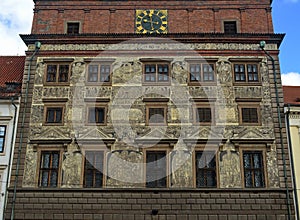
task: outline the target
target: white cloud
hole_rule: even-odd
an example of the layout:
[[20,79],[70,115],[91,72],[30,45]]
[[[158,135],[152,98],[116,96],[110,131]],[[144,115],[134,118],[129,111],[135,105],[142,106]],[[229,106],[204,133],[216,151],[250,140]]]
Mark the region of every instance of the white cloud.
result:
[[19,36],[19,34],[30,34],[31,27],[33,14],[33,0],[0,0],[0,8],[4,10],[0,10],[0,40],[1,44],[0,51],[0,55],[25,55],[26,46]]
[[281,75],[282,83],[283,85],[296,86],[300,86],[300,73],[294,72],[289,72],[291,73],[283,74]]

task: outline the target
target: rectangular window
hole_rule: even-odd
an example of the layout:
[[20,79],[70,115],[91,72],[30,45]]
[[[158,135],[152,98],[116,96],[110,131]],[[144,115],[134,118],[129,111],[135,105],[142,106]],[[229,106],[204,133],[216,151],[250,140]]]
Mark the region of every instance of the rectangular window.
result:
[[90,82],[99,82],[106,83],[111,81],[110,77],[111,71],[111,66],[108,64],[92,64],[88,66],[88,77],[87,81]]
[[215,80],[214,65],[212,64],[200,64],[202,63],[194,64],[193,63],[189,65],[190,74],[189,81],[191,82],[195,82],[199,81],[204,82],[212,82]]
[[40,168],[39,179],[39,186],[42,187],[57,187],[58,185],[59,164],[60,160],[60,152],[58,151],[42,151],[41,154]]
[[88,123],[92,123],[105,124],[106,108],[104,107],[89,107],[88,110]]
[[99,188],[103,187],[103,174],[104,156],[104,152],[102,151],[86,151],[85,154],[84,173],[84,187],[89,188]]
[[197,108],[197,113],[196,111],[197,117],[196,115],[197,119],[197,122],[210,123],[212,122],[212,117],[211,108]]
[[235,82],[259,82],[258,68],[257,64],[234,64],[234,76]]
[[80,23],[78,22],[68,22],[67,25],[67,34],[78,34],[79,32]]
[[63,107],[46,107],[46,123],[52,124],[59,123],[59,124],[62,123],[63,111]]
[[244,181],[245,187],[250,188],[254,188],[265,187],[264,172],[264,170],[263,155],[261,151],[243,151],[243,156],[244,176]]
[[67,64],[48,64],[47,67],[46,82],[49,83],[65,83],[69,81],[69,65]]
[[229,34],[236,34],[237,32],[237,25],[236,21],[224,21],[224,33]]
[[242,122],[245,123],[255,123],[255,124],[259,123],[258,116],[257,108],[253,108],[243,107],[242,109],[241,107],[242,115]]
[[215,152],[209,151],[196,151],[195,154],[196,160],[195,158],[196,176],[196,186],[197,188],[204,187],[215,187],[217,186],[216,167],[216,163]]
[[0,128],[0,153],[3,153],[4,152],[5,140],[6,130],[6,126],[1,125]]
[[151,188],[162,188],[167,187],[167,168],[166,151],[147,151],[146,154],[146,187]]
[[153,107],[149,106],[151,107],[147,107],[147,123],[150,124],[165,124],[166,122],[166,108],[164,107]]
[[153,82],[169,82],[169,64],[165,63],[154,63],[152,64],[145,64],[144,67],[144,82],[150,83]]

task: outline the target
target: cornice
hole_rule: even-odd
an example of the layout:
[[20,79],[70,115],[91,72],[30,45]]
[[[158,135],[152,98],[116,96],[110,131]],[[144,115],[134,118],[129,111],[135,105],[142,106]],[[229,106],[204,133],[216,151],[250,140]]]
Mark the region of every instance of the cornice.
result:
[[228,43],[259,44],[260,41],[264,40],[267,44],[276,44],[278,49],[285,35],[286,34],[264,33],[240,33],[236,34],[214,33],[179,33],[157,34],[146,34],[124,33],[86,33],[82,34],[76,34],[72,35],[68,34],[40,34],[20,35],[22,39],[27,46],[33,44],[37,41],[41,41],[42,45],[47,44],[59,45],[64,44],[113,44],[120,43],[126,41],[136,41],[142,42],[143,40],[147,40],[147,44],[151,38],[156,44],[163,43],[170,40],[176,41],[180,43]]

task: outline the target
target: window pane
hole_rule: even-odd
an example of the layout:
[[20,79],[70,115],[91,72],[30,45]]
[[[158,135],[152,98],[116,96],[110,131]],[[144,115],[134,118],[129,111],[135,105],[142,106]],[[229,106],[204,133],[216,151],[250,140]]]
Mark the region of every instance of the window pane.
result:
[[87,151],[85,157],[84,178],[84,187],[102,187],[103,183],[103,171],[104,155],[103,151]]
[[92,123],[96,123],[96,112],[95,108],[89,108],[89,115],[88,116],[89,120],[88,118],[89,121],[87,122]]
[[165,113],[165,109],[163,108],[149,108],[149,117],[148,119],[149,123],[164,123],[165,121],[164,117]]
[[200,64],[191,64],[190,67],[190,81],[200,81],[201,79],[201,68]]
[[244,171],[245,187],[264,187],[265,185],[263,171],[264,173],[263,158],[262,152],[243,152],[244,164]]
[[162,152],[156,151],[158,152],[147,152],[146,155],[146,187],[153,188],[157,188],[166,187],[167,183],[166,174],[167,176],[166,169],[166,152]]
[[4,138],[0,138],[0,152],[2,153],[4,150]]
[[200,122],[211,122],[212,117],[211,114],[211,109],[209,108],[197,108],[197,121]]
[[67,34],[78,34],[79,32],[79,23],[75,22],[77,23],[67,23]]
[[42,168],[50,168],[50,154],[46,153],[44,153],[42,157]]
[[258,123],[258,117],[257,108],[242,108],[242,122],[247,123]]
[[42,152],[41,156],[40,173],[41,171],[39,183],[40,181],[40,186],[45,187],[55,187],[57,186],[58,178],[59,158],[59,152]]
[[235,81],[246,81],[246,79],[245,66],[242,64],[236,64],[235,63],[234,68]]
[[217,183],[216,178],[216,166],[215,153],[211,151],[212,152],[209,152],[197,151],[195,157],[196,155],[196,186],[199,187],[216,187]]
[[253,64],[249,64],[247,65],[248,73],[247,71],[248,76],[248,80],[249,82],[254,81],[258,81],[258,78],[257,65]]
[[60,65],[59,68],[59,77],[58,81],[61,82],[68,82],[69,69],[69,65]]
[[103,82],[109,82],[110,80],[110,65],[101,65],[100,74],[100,81]]
[[89,65],[88,70],[88,81],[91,82],[97,82],[98,80],[98,65]]
[[47,76],[46,81],[49,82],[56,82],[57,66],[58,65],[47,65]]
[[224,21],[224,33],[233,34],[237,33],[237,28],[236,21]]
[[104,115],[105,109],[103,108],[97,108],[95,109],[96,113],[96,122],[99,123],[104,123]]
[[61,122],[62,120],[62,110],[60,109],[56,109],[56,117],[55,122]]
[[56,171],[52,171],[51,173],[50,180],[50,186],[52,187],[56,187],[57,185],[57,172]]
[[42,173],[41,186],[43,187],[47,187],[48,185],[48,178],[49,172],[47,171],[43,171]]
[[6,136],[5,135],[5,131],[6,127],[4,126],[0,126],[0,137]]
[[214,70],[212,65],[207,64],[203,64],[203,81],[214,81]]

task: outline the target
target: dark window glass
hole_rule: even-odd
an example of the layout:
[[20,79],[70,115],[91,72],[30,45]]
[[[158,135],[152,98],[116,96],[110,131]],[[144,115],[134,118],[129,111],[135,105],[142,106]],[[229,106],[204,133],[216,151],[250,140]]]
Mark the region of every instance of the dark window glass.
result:
[[257,108],[242,108],[242,122],[245,123],[258,123],[258,117]]
[[244,172],[244,179],[245,187],[253,188],[258,187],[265,187],[264,175],[264,171],[263,158],[262,152],[245,152],[244,150],[243,154]]
[[165,114],[165,108],[149,108],[149,116],[148,120],[149,124],[164,123],[165,123],[165,118],[164,120]]
[[76,22],[72,23],[67,23],[67,34],[78,34],[79,32],[79,24],[78,22],[74,23]]
[[6,126],[0,126],[0,153],[3,153],[4,151],[5,138],[6,130]]
[[111,69],[110,65],[100,64],[96,64],[98,65],[89,65],[88,70],[88,82],[110,82],[110,75]]
[[216,173],[216,165],[215,152],[205,151],[197,151],[196,154],[196,187],[215,187],[217,186]]
[[47,65],[47,71],[46,82],[68,82],[69,80],[69,65],[65,65],[66,64],[62,65]]
[[59,167],[60,153],[57,151],[42,151],[41,154],[40,171],[39,182],[39,186],[42,187],[57,187],[58,181],[58,173]]
[[89,108],[88,122],[91,123],[104,123],[105,119],[105,108],[97,107]]
[[146,187],[153,188],[162,188],[167,186],[167,171],[166,156],[166,152],[164,151],[154,151],[152,152],[147,152],[146,155]]
[[197,108],[197,121],[200,122],[210,122],[212,121],[211,108]]
[[50,107],[48,108],[47,109],[46,122],[49,123],[61,123],[62,121],[62,114],[63,108],[59,107],[55,108],[56,107]]
[[201,64],[190,64],[189,69],[190,67],[190,82],[200,81],[205,82],[211,82],[215,80],[214,71],[214,65],[212,64],[203,64],[199,63]]
[[169,80],[169,65],[167,64],[145,64],[144,67],[144,81],[147,82],[168,82]]
[[104,155],[102,151],[87,151],[85,154],[85,159],[84,178],[84,187],[90,188],[95,187],[95,188],[99,188],[103,186],[103,169],[104,159]]
[[236,34],[237,32],[237,28],[236,21],[224,21],[224,33],[231,34]]

